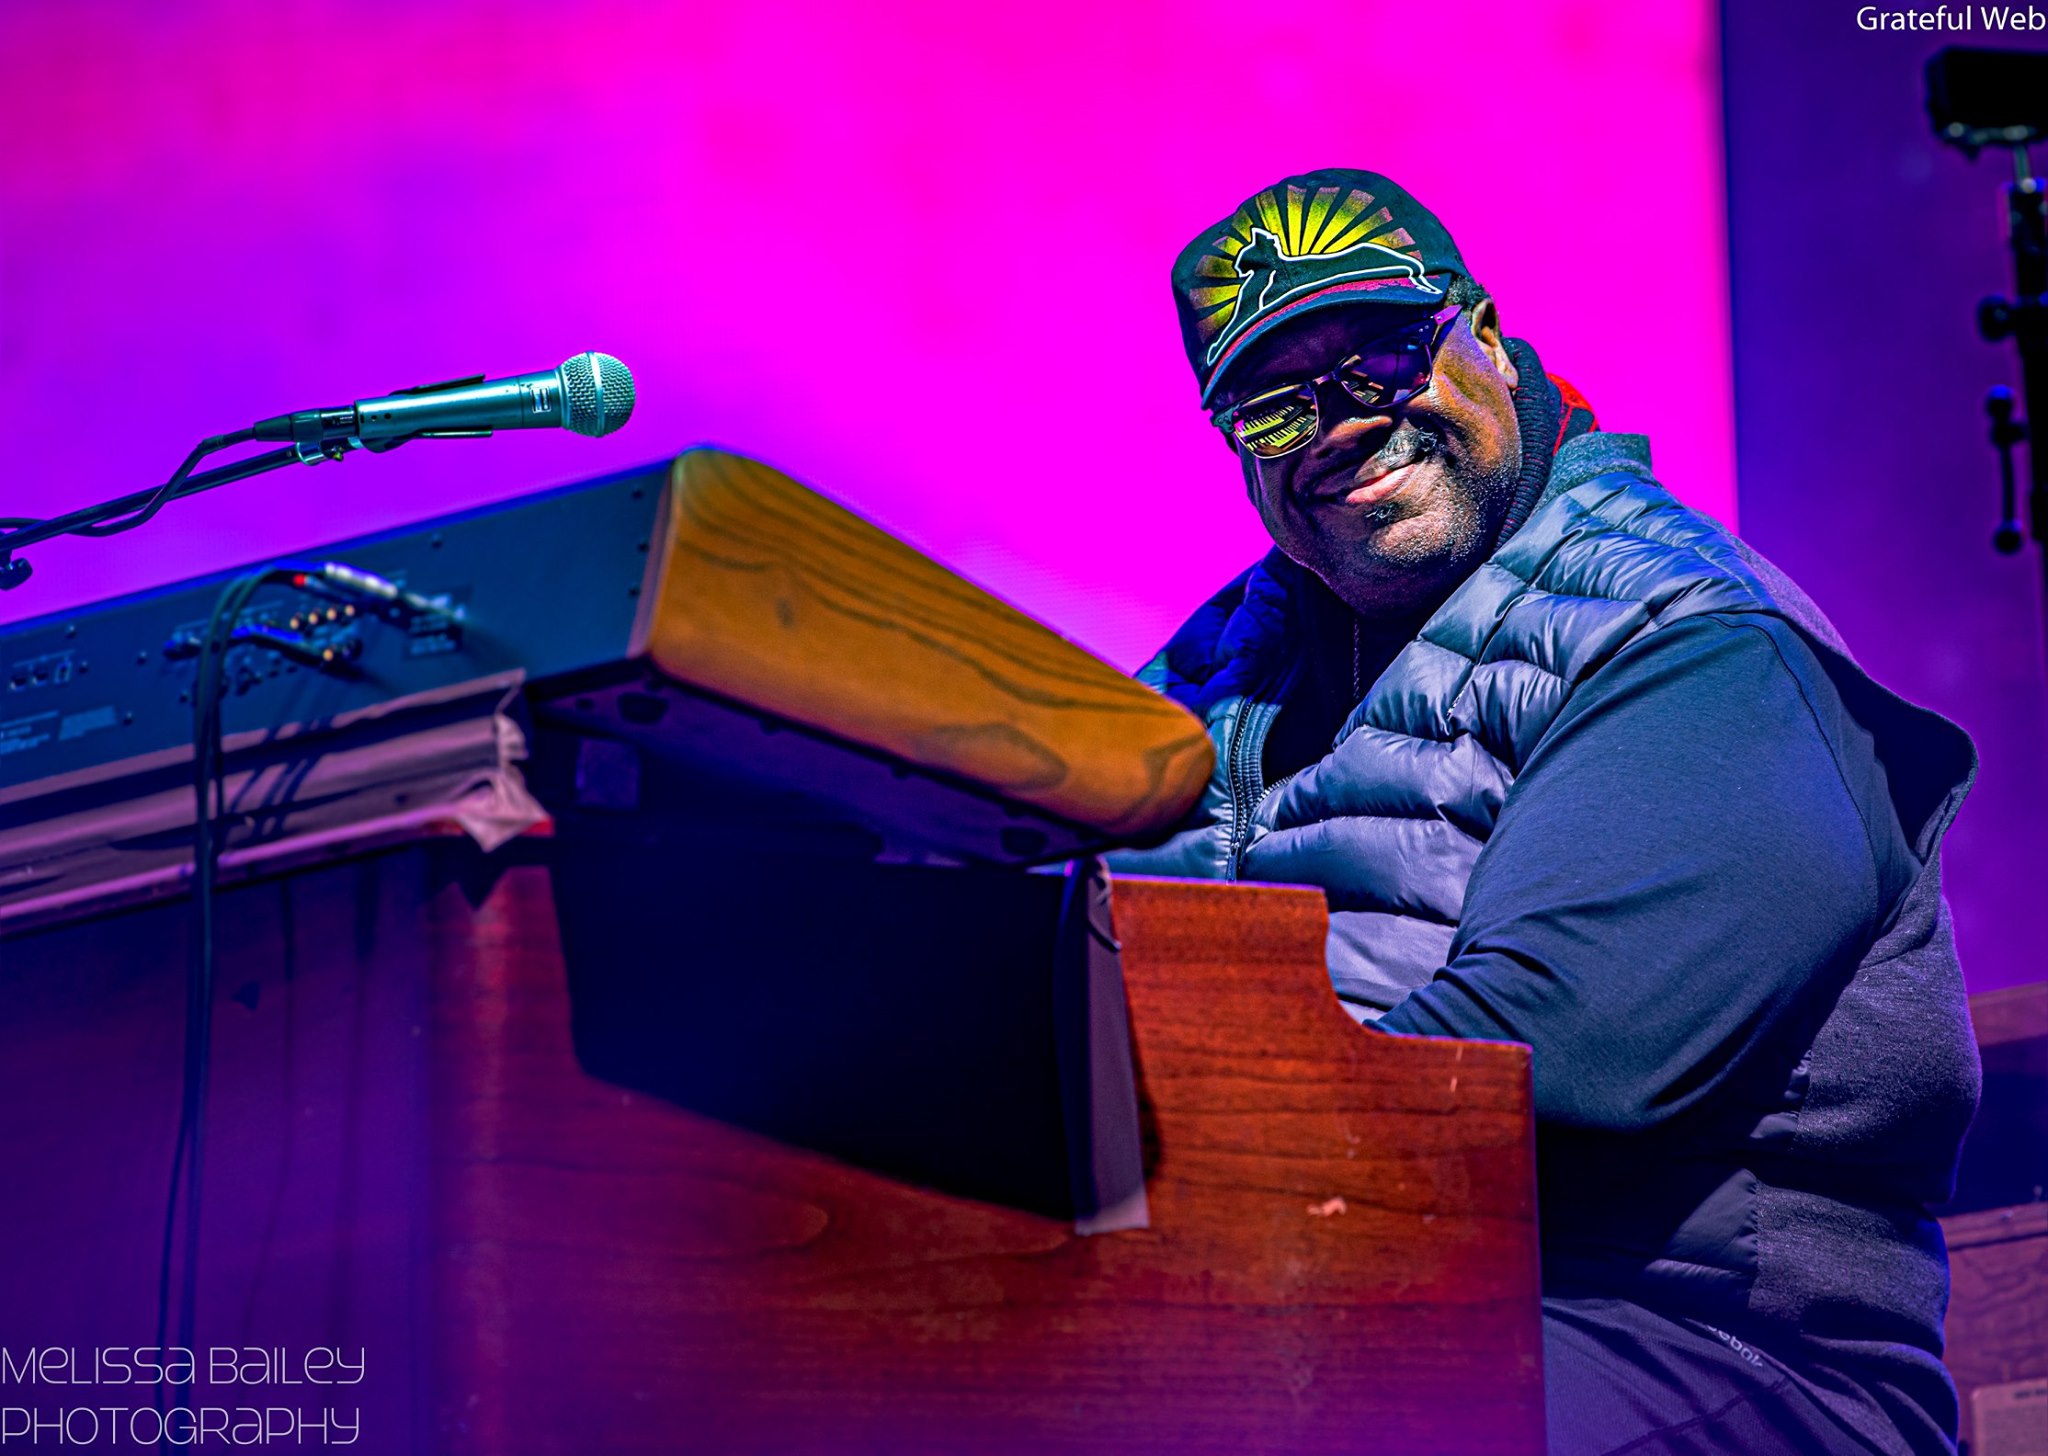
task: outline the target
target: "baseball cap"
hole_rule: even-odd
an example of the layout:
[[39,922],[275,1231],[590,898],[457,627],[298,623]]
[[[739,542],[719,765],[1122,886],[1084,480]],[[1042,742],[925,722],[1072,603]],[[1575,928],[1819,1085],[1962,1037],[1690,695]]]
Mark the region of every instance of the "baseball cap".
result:
[[1451,281],[1470,275],[1452,238],[1437,218],[1397,184],[1375,172],[1331,167],[1289,177],[1257,193],[1182,249],[1172,268],[1172,283],[1186,350],[1206,405],[1229,369],[1248,344],[1281,323],[1317,309],[1362,304],[1443,307]]

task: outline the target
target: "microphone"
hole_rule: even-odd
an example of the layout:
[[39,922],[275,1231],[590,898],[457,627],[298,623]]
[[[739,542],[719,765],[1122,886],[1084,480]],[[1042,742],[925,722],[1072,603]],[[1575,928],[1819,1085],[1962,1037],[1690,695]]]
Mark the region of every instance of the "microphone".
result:
[[611,433],[628,421],[635,403],[633,378],[621,361],[607,354],[587,352],[572,357],[557,368],[489,382],[481,375],[355,401],[350,407],[300,411],[259,421],[253,428],[253,439],[296,443],[302,455],[336,455],[348,448],[388,449],[413,438],[476,438],[504,429],[562,427],[593,438]]

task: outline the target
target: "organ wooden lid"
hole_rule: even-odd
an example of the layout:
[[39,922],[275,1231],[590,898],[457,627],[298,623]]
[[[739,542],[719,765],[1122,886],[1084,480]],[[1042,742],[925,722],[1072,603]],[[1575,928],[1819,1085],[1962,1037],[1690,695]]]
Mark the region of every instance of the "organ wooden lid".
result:
[[1192,808],[1213,767],[1208,735],[1193,716],[1058,634],[839,505],[761,464],[723,451],[701,448],[674,461],[658,581],[644,623],[645,649],[665,675],[927,769],[966,779],[1009,799],[1113,836],[1139,836],[1172,826]]

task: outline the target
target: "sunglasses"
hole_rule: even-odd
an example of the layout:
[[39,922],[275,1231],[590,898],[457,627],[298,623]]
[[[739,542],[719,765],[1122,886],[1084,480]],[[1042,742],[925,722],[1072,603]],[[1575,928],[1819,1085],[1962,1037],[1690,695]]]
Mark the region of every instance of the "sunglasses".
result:
[[1460,308],[1454,304],[1421,321],[1373,339],[1331,371],[1315,378],[1261,393],[1217,412],[1212,421],[1232,440],[1258,458],[1271,459],[1308,445],[1318,434],[1320,387],[1334,380],[1355,403],[1372,410],[1387,410],[1401,405],[1429,386],[1435,355]]

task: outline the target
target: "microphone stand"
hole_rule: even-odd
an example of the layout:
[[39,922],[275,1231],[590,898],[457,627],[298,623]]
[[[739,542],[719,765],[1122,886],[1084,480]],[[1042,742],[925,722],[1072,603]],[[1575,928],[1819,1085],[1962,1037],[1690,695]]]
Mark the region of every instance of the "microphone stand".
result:
[[[60,535],[75,533],[138,512],[162,496],[161,504],[282,467],[300,460],[295,447],[283,447],[225,466],[190,475],[167,490],[161,487],[140,491],[0,534],[0,590],[12,590],[26,581],[33,571],[30,563],[12,554],[23,548]],[[82,534],[103,534],[88,530]]]
[[2048,604],[2048,455],[2043,432],[2048,432],[2048,190],[2031,171],[2024,142],[2013,147],[2015,178],[2006,188],[2010,247],[2015,263],[2016,298],[1984,298],[1978,308],[1978,328],[1989,343],[2014,338],[2020,360],[2025,419],[2013,419],[2013,394],[2002,387],[1991,390],[1985,399],[1991,441],[2000,454],[2002,482],[2002,519],[1993,546],[2005,554],[2018,553],[2023,543],[2015,520],[2016,490],[2012,448],[2024,440],[2028,445],[2028,533],[2042,549],[2044,604]]
[[[45,520],[0,521],[16,528],[0,533],[0,590],[12,590],[27,581],[32,573],[31,563],[14,555],[21,549],[64,534],[103,536],[120,533],[144,524],[169,502],[296,463],[316,464],[325,459],[339,460],[358,443],[317,420],[293,421],[294,443],[196,474],[191,468],[206,455],[256,438],[253,429],[203,439],[166,484],[126,495]],[[365,444],[361,447],[380,453],[397,447],[404,438]]]

